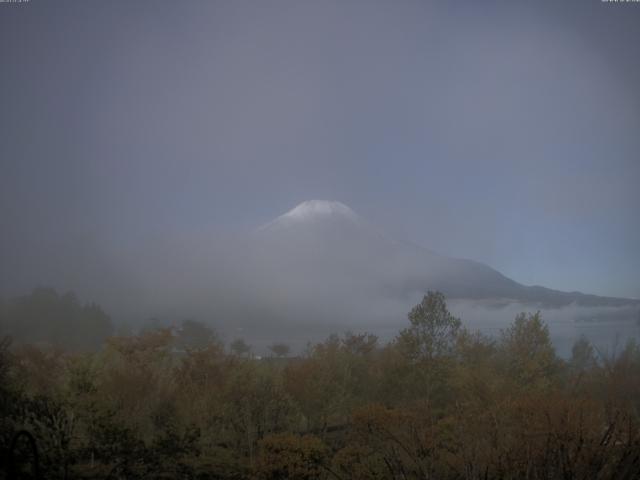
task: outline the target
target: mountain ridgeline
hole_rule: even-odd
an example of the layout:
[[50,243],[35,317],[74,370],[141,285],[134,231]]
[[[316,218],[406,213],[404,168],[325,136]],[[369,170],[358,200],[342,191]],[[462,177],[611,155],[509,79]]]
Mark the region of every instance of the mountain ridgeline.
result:
[[563,292],[539,286],[525,286],[505,276],[491,267],[476,261],[442,256],[426,248],[393,239],[379,231],[343,203],[332,201],[311,200],[302,203],[292,210],[255,231],[254,242],[266,258],[275,259],[274,269],[295,279],[296,284],[311,282],[309,272],[330,274],[334,281],[354,282],[362,286],[366,286],[383,295],[401,298],[411,297],[429,290],[441,291],[450,299],[467,299],[491,301],[497,304],[516,303],[529,305],[533,308],[557,308],[573,304],[586,307],[614,307],[640,305],[638,300],[590,295],[577,292]]

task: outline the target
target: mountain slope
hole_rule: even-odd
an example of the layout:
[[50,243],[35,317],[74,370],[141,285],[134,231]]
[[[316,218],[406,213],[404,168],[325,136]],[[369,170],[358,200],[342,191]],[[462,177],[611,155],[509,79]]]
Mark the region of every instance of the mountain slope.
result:
[[254,242],[263,266],[271,272],[273,282],[301,292],[307,287],[323,291],[329,301],[345,288],[393,298],[409,298],[430,290],[439,290],[452,299],[490,300],[503,303],[516,302],[539,307],[559,307],[572,304],[587,306],[620,306],[640,303],[634,300],[588,295],[577,292],[562,292],[538,286],[524,286],[486,265],[475,261],[441,256],[425,248],[392,239],[377,230],[346,205],[335,201],[310,200],[303,203],[255,231]]

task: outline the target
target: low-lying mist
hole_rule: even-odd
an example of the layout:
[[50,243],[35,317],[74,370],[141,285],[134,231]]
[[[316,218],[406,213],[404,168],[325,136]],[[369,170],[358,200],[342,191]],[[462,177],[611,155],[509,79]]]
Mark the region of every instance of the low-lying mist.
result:
[[[428,289],[404,288],[408,277],[415,277],[420,264],[412,264],[407,256],[398,261],[384,255],[379,244],[373,245],[361,238],[319,239],[317,244],[294,247],[266,242],[254,234],[209,234],[188,238],[161,239],[113,256],[110,269],[123,281],[115,282],[101,277],[99,270],[83,272],[82,282],[51,283],[61,291],[73,290],[83,302],[95,301],[110,315],[118,331],[135,331],[149,325],[174,325],[186,319],[195,319],[214,328],[226,342],[243,337],[257,354],[264,354],[274,341],[287,342],[296,353],[302,351],[308,342],[319,342],[331,334],[349,331],[375,333],[383,341],[391,340],[407,323],[406,314]],[[637,304],[593,307],[571,304],[557,308],[500,298],[464,299],[449,296],[448,301],[451,310],[469,328],[494,336],[510,324],[518,313],[540,311],[560,355],[567,356],[574,341],[584,335],[600,350],[612,353],[628,339],[640,336],[639,309]],[[68,271],[65,278],[74,278]]]

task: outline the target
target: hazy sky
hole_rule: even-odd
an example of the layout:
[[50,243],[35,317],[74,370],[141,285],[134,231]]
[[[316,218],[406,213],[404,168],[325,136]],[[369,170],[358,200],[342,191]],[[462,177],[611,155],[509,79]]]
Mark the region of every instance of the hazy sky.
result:
[[0,289],[27,290],[36,284],[53,283],[80,289],[87,270],[108,280],[118,278],[118,253],[166,239],[212,231],[250,229],[311,198],[340,200],[385,230],[442,253],[483,261],[522,283],[617,296],[640,297],[640,3],[610,4],[595,0],[565,1],[289,1],[31,1],[19,4],[0,2]]

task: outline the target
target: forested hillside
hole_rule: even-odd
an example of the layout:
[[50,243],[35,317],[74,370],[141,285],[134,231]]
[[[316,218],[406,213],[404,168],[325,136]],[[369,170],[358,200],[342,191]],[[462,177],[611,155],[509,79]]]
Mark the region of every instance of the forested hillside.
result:
[[8,335],[16,342],[53,346],[75,351],[82,350],[93,350],[101,347],[105,340],[114,333],[114,328],[109,316],[96,304],[81,304],[73,293],[60,294],[50,288],[36,288],[28,295],[12,298],[4,302],[0,298],[0,335]]
[[[91,354],[2,342],[0,374],[2,464],[26,478],[38,469],[42,478],[355,479],[555,479],[638,478],[640,471],[640,348],[635,342],[608,355],[594,350],[586,340],[578,341],[568,362],[557,358],[544,323],[538,314],[521,314],[495,341],[465,329],[448,311],[442,294],[430,293],[408,315],[409,324],[389,344],[381,345],[373,334],[338,335],[310,347],[303,356],[289,357],[286,342],[273,345],[274,357],[257,359],[239,340],[231,351],[194,321],[180,329],[148,330],[136,336],[109,338],[102,349]],[[33,438],[38,458],[29,442]]]

